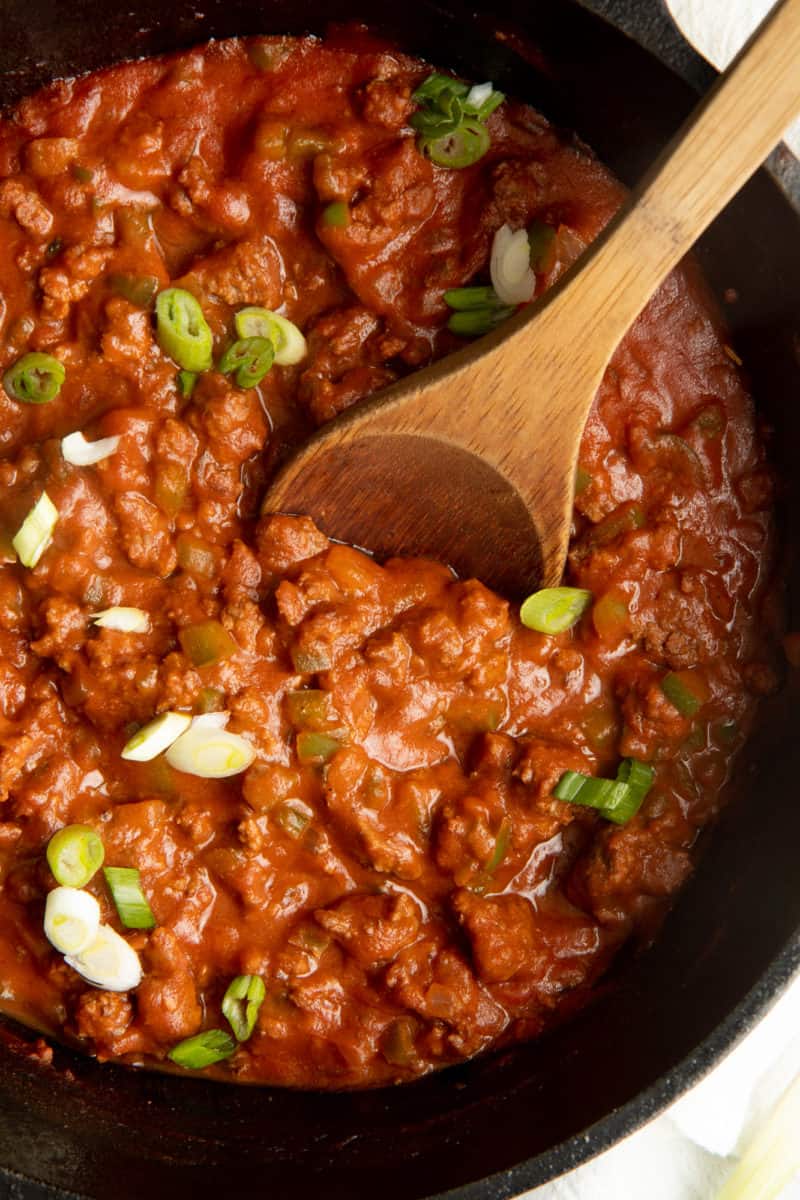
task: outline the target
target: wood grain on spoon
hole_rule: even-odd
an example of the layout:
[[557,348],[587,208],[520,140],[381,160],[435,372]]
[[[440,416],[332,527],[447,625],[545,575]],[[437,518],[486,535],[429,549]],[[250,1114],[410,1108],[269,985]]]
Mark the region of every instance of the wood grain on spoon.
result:
[[511,596],[558,583],[564,568],[571,523],[574,479],[583,429],[602,375],[618,343],[665,277],[768,154],[800,107],[800,0],[782,0],[646,176],[622,210],[569,274],[539,301],[491,335],[391,387],[321,429],[280,472],[265,497],[264,511],[310,514],[331,537],[368,548],[382,558],[395,554],[422,554],[450,563],[464,576],[475,576]]

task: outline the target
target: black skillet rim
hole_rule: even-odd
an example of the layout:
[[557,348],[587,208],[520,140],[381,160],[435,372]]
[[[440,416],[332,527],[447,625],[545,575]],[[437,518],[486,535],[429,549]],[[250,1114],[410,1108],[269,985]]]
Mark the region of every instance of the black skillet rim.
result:
[[[652,1120],[713,1070],[772,1008],[800,968],[800,930],[784,946],[744,999],[693,1052],[644,1091],[578,1134],[527,1160],[484,1178],[430,1196],[428,1200],[508,1200],[554,1180],[618,1144]],[[577,0],[580,5],[609,22],[649,52],[700,93],[712,83],[716,72],[698,55],[678,30],[663,0],[643,7],[639,0]],[[800,215],[800,164],[783,145],[770,156],[765,169]],[[5,1180],[19,1188],[21,1200],[81,1200],[80,1195],[0,1167],[0,1185]],[[38,1195],[31,1194],[30,1184]]]

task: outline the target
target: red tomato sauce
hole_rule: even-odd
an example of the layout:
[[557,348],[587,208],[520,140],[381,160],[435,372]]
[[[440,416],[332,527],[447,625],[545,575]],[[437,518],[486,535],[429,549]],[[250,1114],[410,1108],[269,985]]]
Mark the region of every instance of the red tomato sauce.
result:
[[[771,541],[770,481],[750,402],[713,307],[691,267],[670,276],[613,357],[584,436],[567,584],[590,590],[594,602],[573,629],[553,637],[523,628],[507,600],[431,561],[375,561],[324,537],[306,517],[258,517],[261,491],[274,467],[314,426],[461,342],[448,329],[444,290],[486,281],[492,236],[501,225],[545,224],[554,234],[536,289],[547,288],[609,220],[624,193],[605,168],[531,109],[509,99],[488,120],[490,151],[467,169],[440,168],[420,153],[409,119],[428,66],[358,34],[333,38],[232,40],[51,85],[0,123],[0,374],[32,350],[58,357],[67,378],[49,404],[23,403],[0,388],[0,1006],[101,1058],[156,1065],[182,1040],[226,1025],[220,1001],[235,976],[259,975],[266,988],[252,1035],[213,1069],[226,1078],[311,1088],[400,1082],[498,1045],[533,1036],[584,999],[628,939],[647,939],[690,871],[697,832],[714,816],[758,694],[776,686],[760,614]],[[109,924],[138,952],[144,976],[125,993],[90,986],[44,938],[44,901],[56,884],[44,854],[53,833],[79,822],[100,834],[107,865],[137,867],[156,927],[126,932],[100,872],[88,884]],[[195,295],[213,332],[215,363],[233,339],[235,311],[253,305],[280,311],[305,333],[308,354],[245,390],[214,369],[200,374],[189,398],[155,335],[153,295],[171,285]],[[233,778],[207,779],[175,769],[163,756],[138,764],[119,756],[130,735],[165,710],[193,714],[220,709],[256,752],[252,766]],[[652,765],[655,781],[638,814],[622,826],[552,793],[566,770],[611,778],[625,757]],[[15,560],[11,539],[43,489],[59,511],[51,541],[33,569]],[[74,431],[121,439],[114,454],[86,468],[65,462],[59,439]],[[136,606],[149,616],[145,634],[96,627],[91,615],[110,606]],[[228,634],[224,657],[199,666],[191,649],[208,621]],[[697,698],[696,712],[682,715],[661,686],[668,673]],[[346,224],[326,222],[330,203],[347,205]]]

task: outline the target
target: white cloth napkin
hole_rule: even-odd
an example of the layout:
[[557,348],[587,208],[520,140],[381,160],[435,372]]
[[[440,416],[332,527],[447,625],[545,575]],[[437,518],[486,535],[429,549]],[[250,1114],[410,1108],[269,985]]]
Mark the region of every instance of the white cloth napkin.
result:
[[[698,52],[719,69],[723,69],[734,57],[744,43],[773,6],[774,0],[666,0],[667,7],[686,38]],[[800,158],[800,118],[786,131],[785,142]]]
[[[710,1074],[663,1115],[600,1156],[558,1180],[525,1194],[524,1200],[713,1200],[758,1130],[762,1129],[779,1100],[800,1074],[800,980],[799,976],[747,1038]],[[781,1200],[800,1200],[800,1175],[779,1193]],[[767,1200],[762,1194],[754,1192],[751,1200]],[[796,1129],[800,1139],[800,1111]]]
[[[769,1129],[769,1117],[784,1096],[797,1109],[796,1130],[800,1141],[800,980],[798,977],[754,1031],[708,1076],[662,1116],[600,1156],[558,1180],[527,1193],[522,1200],[713,1200],[758,1132]],[[769,10],[774,0],[665,0],[675,20],[694,47],[717,68],[725,68]],[[798,1174],[779,1194],[781,1200],[800,1200],[800,1154],[798,1150]],[[800,158],[800,119],[787,132],[786,143]],[[766,1200],[763,1188],[753,1183],[751,1200]]]

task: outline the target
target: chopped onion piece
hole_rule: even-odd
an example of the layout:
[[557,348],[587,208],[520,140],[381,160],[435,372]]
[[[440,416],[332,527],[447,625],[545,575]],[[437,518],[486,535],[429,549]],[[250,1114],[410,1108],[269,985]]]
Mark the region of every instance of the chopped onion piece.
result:
[[493,287],[498,297],[504,304],[511,305],[526,303],[532,299],[536,285],[536,276],[530,265],[530,247],[526,230],[512,231],[508,224],[504,224],[496,232],[492,245],[490,265],[490,274]]
[[48,894],[45,909],[44,932],[51,944],[63,954],[80,954],[94,941],[100,926],[100,907],[94,896],[88,891],[66,886],[59,886]]
[[35,567],[50,542],[59,514],[46,492],[44,492],[26,517],[12,541],[13,547],[23,565],[29,568]]
[[474,108],[479,110],[484,103],[488,100],[494,90],[493,84],[490,81],[485,83],[473,85],[465,98],[464,103],[465,109]]
[[188,715],[183,713],[168,711],[151,721],[131,737],[123,748],[121,755],[126,760],[141,762],[150,761],[166,750],[190,727],[192,718]]
[[211,727],[207,724],[192,727],[173,743],[167,752],[167,762],[176,769],[203,778],[225,778],[244,772],[255,759],[255,749],[245,738],[222,729]]
[[148,614],[143,610],[134,607],[114,606],[92,615],[91,620],[99,627],[127,633],[147,633],[150,629],[150,622]]
[[78,431],[66,436],[62,439],[61,446],[63,458],[72,465],[81,466],[94,465],[115,453],[119,445],[121,439],[119,435],[105,438],[90,442],[86,440],[82,432]]
[[127,991],[137,987],[142,979],[141,963],[135,950],[112,928],[101,924],[93,940],[80,954],[65,957],[66,963],[91,984],[105,990],[120,992]]

